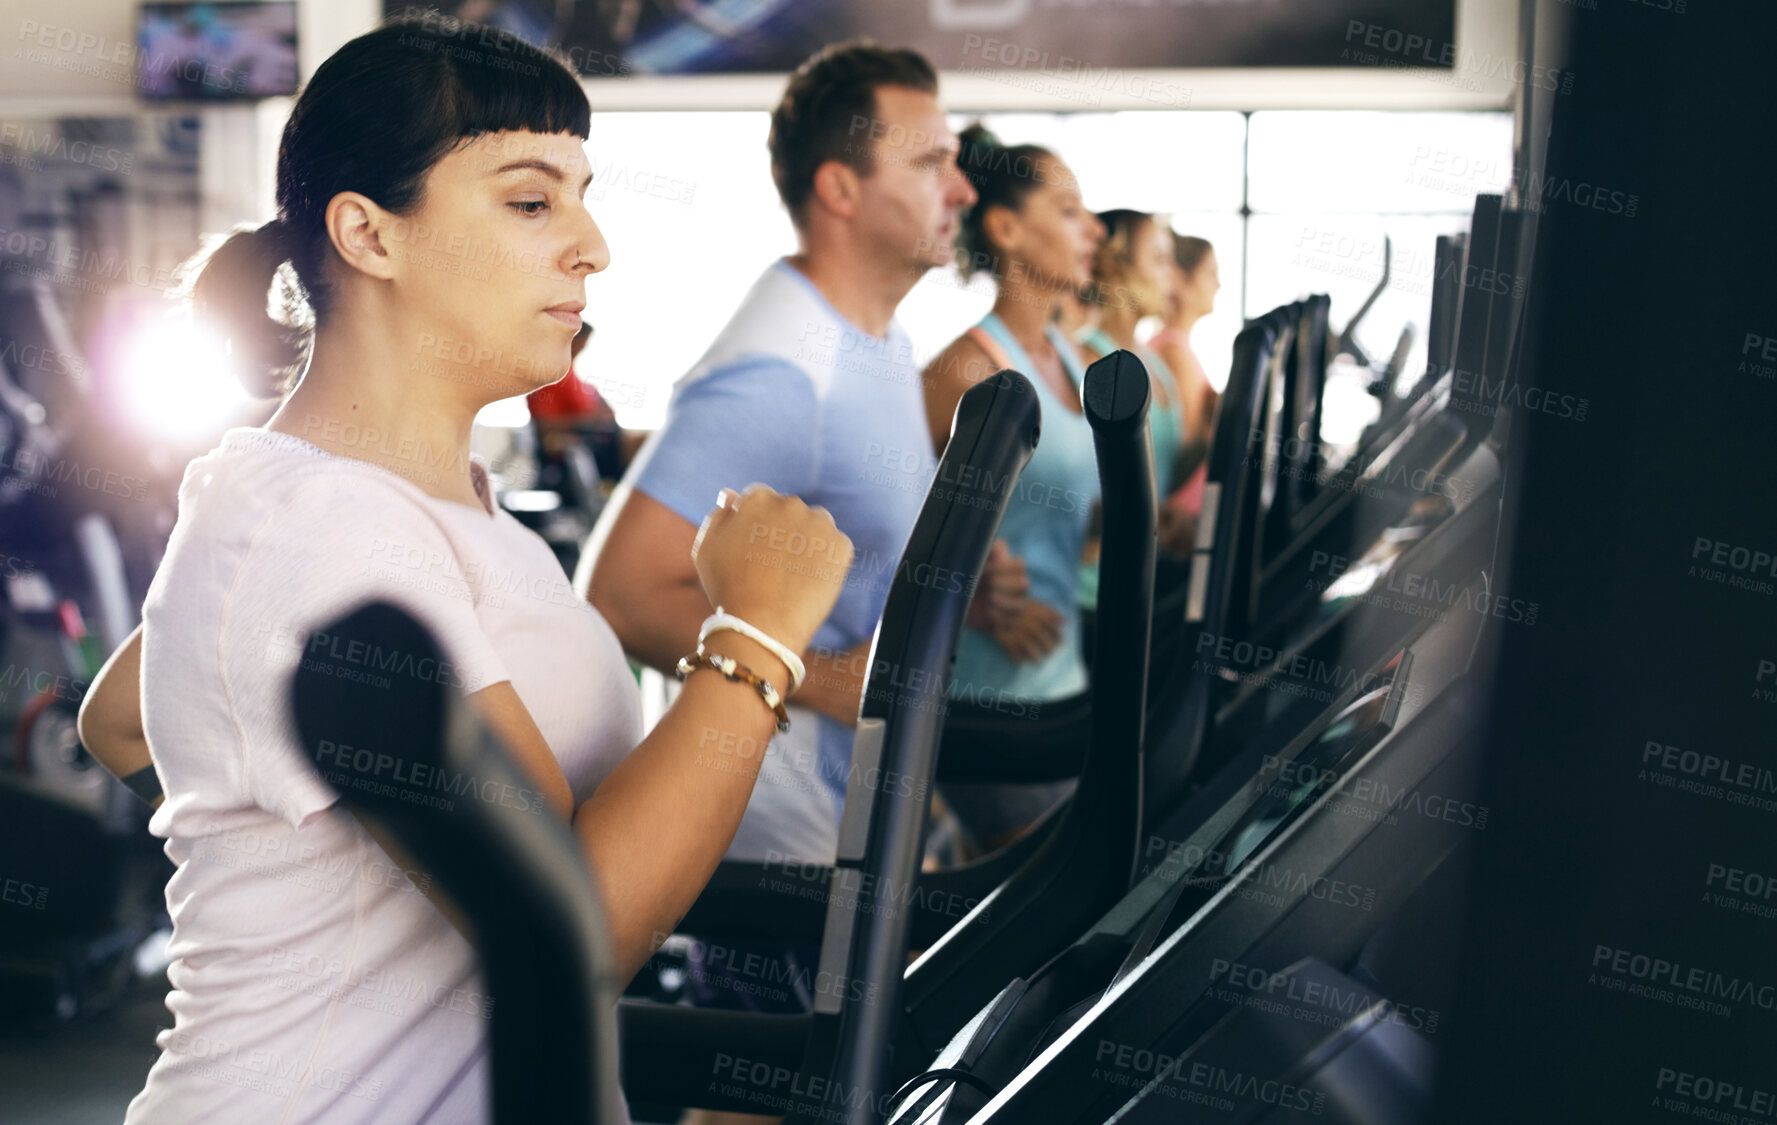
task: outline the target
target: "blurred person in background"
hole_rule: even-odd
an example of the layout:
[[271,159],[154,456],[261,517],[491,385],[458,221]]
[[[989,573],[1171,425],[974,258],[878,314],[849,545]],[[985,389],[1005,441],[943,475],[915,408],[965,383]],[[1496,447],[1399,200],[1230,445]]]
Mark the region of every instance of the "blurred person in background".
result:
[[[1091,292],[1098,310],[1097,324],[1078,339],[1092,362],[1119,349],[1133,352],[1147,368],[1153,389],[1149,415],[1149,427],[1154,456],[1157,498],[1160,502],[1159,542],[1174,557],[1189,557],[1195,522],[1166,501],[1182,482],[1179,472],[1185,429],[1184,392],[1170,364],[1154,349],[1137,341],[1137,326],[1145,319],[1165,313],[1174,283],[1173,240],[1168,224],[1152,214],[1121,208],[1099,213],[1107,234],[1095,258]],[[1096,557],[1083,571],[1081,595],[1084,604],[1096,605]]]
[[1173,234],[1173,279],[1160,328],[1148,341],[1148,346],[1162,357],[1177,379],[1184,411],[1184,436],[1176,468],[1182,479],[1189,479],[1208,456],[1219,398],[1189,340],[1196,324],[1214,311],[1215,298],[1221,286],[1217,260],[1212,244],[1203,238]]
[[[759,860],[772,850],[823,863],[832,858],[869,644],[929,480],[929,440],[911,341],[893,313],[923,272],[950,257],[960,210],[974,195],[955,165],[956,143],[937,100],[937,75],[918,53],[859,43],[829,46],[796,70],[772,116],[769,144],[774,181],[796,229],[799,251],[769,265],[707,352],[676,382],[663,425],[643,447],[591,535],[577,580],[635,658],[665,672],[712,609],[675,545],[691,543],[702,508],[723,479],[758,481],[826,507],[858,547],[860,564],[834,613],[817,638],[800,707],[806,719],[794,741],[781,740],[766,757],[766,778],[730,858]],[[900,474],[901,465],[916,462],[926,471]]]
[[[1088,286],[1103,227],[1082,201],[1075,175],[1059,157],[1038,145],[1006,146],[979,122],[963,131],[960,164],[979,196],[964,217],[958,252],[964,279],[989,271],[996,282],[995,304],[985,318],[944,349],[926,369],[926,415],[934,448],[942,452],[956,404],[970,386],[1006,367],[1027,375],[1040,399],[1043,438],[1018,481],[1001,526],[1001,537],[1028,577],[1028,597],[1017,616],[993,628],[967,627],[959,640],[952,677],[951,698],[1010,699],[1036,706],[1083,692],[1088,684],[1075,593],[1090,513],[1100,494],[1095,449],[1080,399],[1085,366],[1073,344],[1054,322],[1057,309],[1070,293]],[[993,850],[1016,837],[1071,791],[1072,782],[1029,786],[943,785],[942,795],[961,823],[967,844],[977,851]]]

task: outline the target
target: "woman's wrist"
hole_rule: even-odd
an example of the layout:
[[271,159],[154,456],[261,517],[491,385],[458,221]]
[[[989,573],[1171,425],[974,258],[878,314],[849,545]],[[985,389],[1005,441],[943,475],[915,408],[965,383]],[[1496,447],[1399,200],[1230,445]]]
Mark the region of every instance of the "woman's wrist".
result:
[[727,612],[722,606],[718,606],[715,613],[705,620],[699,634],[699,645],[704,644],[714,635],[724,631],[736,633],[756,643],[775,656],[786,669],[788,678],[784,685],[783,695],[787,697],[799,689],[806,675],[806,667],[797,651],[775,636],[744,618]]

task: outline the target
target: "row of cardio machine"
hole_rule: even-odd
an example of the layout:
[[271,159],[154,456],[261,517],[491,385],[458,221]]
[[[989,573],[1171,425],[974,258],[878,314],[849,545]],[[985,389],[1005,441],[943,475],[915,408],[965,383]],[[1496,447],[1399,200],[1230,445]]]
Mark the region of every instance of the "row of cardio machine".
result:
[[[944,694],[967,595],[913,581],[929,567],[900,566],[871,653],[836,861],[831,867],[724,863],[679,930],[715,947],[767,939],[821,944],[812,1013],[787,1015],[712,1010],[619,997],[591,879],[565,827],[506,809],[464,802],[447,812],[344,787],[341,804],[400,838],[469,917],[497,1008],[489,1029],[496,1122],[620,1121],[619,1083],[632,1105],[782,1114],[791,1123],[1288,1121],[1304,1111],[1324,1121],[1384,1125],[1427,1121],[1438,1045],[1445,1041],[1468,853],[1487,818],[1477,794],[1485,642],[1512,605],[1494,587],[1507,410],[1496,401],[1519,331],[1518,302],[1491,279],[1516,275],[1530,220],[1482,195],[1467,233],[1438,239],[1425,372],[1408,387],[1380,378],[1381,411],[1342,464],[1328,464],[1318,433],[1327,375],[1328,299],[1311,296],[1250,321],[1238,337],[1211,452],[1202,518],[1189,570],[1156,586],[1154,477],[1147,428],[1150,383],[1139,359],[1120,351],[1091,366],[1082,389],[1106,501],[1091,690],[1034,721],[947,702]],[[935,490],[919,514],[903,562],[978,571],[1041,428],[1035,396],[1021,374],[1006,370],[963,396],[938,480],[995,482],[981,497]],[[439,683],[397,684],[405,702],[306,665],[292,685],[298,725],[311,745],[356,725],[363,741],[487,779],[518,779],[512,762]],[[959,868],[922,872],[930,792],[940,780],[1026,782],[1075,778],[1073,794],[1013,846]],[[431,646],[423,627],[390,607],[369,606],[334,627],[380,644]]]

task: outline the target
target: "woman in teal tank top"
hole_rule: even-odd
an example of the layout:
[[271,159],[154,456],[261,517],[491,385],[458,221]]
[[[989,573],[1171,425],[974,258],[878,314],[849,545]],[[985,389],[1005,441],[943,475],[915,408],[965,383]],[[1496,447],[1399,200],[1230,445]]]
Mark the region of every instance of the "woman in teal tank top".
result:
[[[1079,400],[1085,369],[1071,342],[1049,322],[1062,293],[1088,285],[1101,227],[1082,203],[1074,176],[1053,153],[1034,145],[1003,146],[979,124],[964,131],[958,163],[980,196],[963,220],[958,244],[964,276],[987,270],[998,285],[993,312],[942,352],[925,371],[927,413],[937,451],[944,447],[957,402],[969,386],[1006,366],[1027,376],[1040,400],[1041,438],[1008,503],[999,536],[1024,566],[1029,582],[1028,597],[1019,615],[987,629],[965,628],[958,644],[951,685],[952,700],[985,704],[1009,715],[1039,715],[1042,704],[1080,693],[1088,686],[1075,593],[1090,514],[1100,494],[1092,435]],[[1067,792],[1072,784],[1031,786],[946,785],[941,792],[976,845],[992,848],[1034,821]]]

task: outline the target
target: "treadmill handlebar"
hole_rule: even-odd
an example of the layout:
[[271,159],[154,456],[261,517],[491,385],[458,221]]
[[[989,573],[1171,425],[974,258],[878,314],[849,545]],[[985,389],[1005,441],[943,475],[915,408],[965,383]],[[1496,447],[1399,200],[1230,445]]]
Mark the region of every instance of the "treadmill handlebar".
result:
[[[1108,802],[1129,824],[1138,825],[1157,543],[1157,491],[1155,462],[1149,434],[1150,380],[1146,366],[1132,353],[1122,349],[1094,363],[1087,373],[1083,398],[1086,416],[1092,427],[1103,503],[1101,573],[1116,579],[1099,583],[1096,649],[1091,684],[1091,748],[1075,798],[1077,808],[1093,807],[1088,790],[1103,786],[1128,790],[1129,807],[1120,799]],[[1137,859],[1133,846],[1125,886]]]
[[1017,482],[1040,437],[1040,410],[1035,390],[1025,377],[1008,368],[967,390],[958,405],[951,434],[893,580],[871,651],[823,936],[821,970],[837,979],[872,981],[877,987],[875,996],[819,996],[804,1074],[821,1080],[827,1106],[803,1105],[789,1119],[828,1120],[838,1111],[859,1122],[874,1119],[871,1097],[853,1098],[845,1110],[845,1092],[877,1091],[888,1075],[887,1058],[894,1037],[911,920],[896,891],[912,886],[923,860],[925,826],[954,654],[973,591]]
[[1375,304],[1390,284],[1392,264],[1392,239],[1385,234],[1382,255],[1382,271],[1376,285],[1341,333],[1337,345],[1339,351],[1352,357],[1359,366],[1368,367],[1373,366],[1373,361],[1357,341],[1355,333]]

